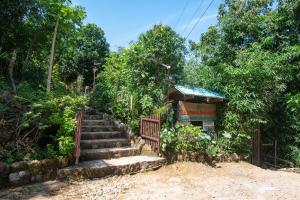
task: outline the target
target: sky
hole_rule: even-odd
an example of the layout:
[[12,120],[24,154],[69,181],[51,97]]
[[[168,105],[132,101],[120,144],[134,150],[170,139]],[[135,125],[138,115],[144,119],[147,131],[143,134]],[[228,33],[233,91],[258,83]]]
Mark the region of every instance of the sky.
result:
[[85,7],[87,16],[84,23],[95,23],[104,30],[107,39],[110,45],[111,50],[116,50],[120,47],[127,47],[131,41],[135,41],[141,33],[145,32],[155,25],[160,23],[171,26],[178,34],[185,38],[189,34],[188,40],[199,41],[201,34],[202,33],[207,31],[209,26],[217,24],[217,16],[219,4],[224,2],[224,0],[214,0],[210,6],[211,0],[73,0],[73,4]]

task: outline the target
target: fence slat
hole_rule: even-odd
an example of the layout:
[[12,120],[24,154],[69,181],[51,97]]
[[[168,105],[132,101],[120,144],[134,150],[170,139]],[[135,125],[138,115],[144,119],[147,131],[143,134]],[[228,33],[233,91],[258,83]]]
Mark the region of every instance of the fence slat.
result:
[[161,123],[160,119],[160,115],[153,115],[149,116],[145,116],[140,118],[140,134],[143,139],[144,139],[146,144],[150,145],[152,150],[156,152],[159,152],[160,142],[160,123]]

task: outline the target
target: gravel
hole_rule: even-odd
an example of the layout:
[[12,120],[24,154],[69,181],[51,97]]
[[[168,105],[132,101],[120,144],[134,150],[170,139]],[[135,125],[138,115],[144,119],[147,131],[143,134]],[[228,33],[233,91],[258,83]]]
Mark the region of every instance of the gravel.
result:
[[147,199],[151,200],[168,199],[246,199],[300,199],[300,194],[298,191],[300,187],[300,174],[290,172],[276,171],[263,169],[244,162],[236,163],[223,163],[219,164],[214,168],[199,163],[183,162],[179,162],[174,164],[163,167],[160,170],[141,173],[133,175],[115,176],[101,179],[72,181],[67,182],[51,181],[20,187],[0,190],[0,199],[63,199],[112,199],[116,200],[121,199]]

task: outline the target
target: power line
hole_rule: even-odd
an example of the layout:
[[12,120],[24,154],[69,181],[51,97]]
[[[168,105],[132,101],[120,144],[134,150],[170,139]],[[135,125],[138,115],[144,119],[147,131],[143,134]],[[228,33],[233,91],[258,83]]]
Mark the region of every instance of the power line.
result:
[[192,22],[194,18],[198,12],[202,5],[204,1],[205,0],[202,0],[194,12],[190,21],[191,22],[187,24],[182,32],[182,34],[185,32],[188,27]]
[[186,0],[186,2],[182,11],[174,27],[174,30],[176,28],[182,17],[186,9],[189,2],[189,0]]
[[185,40],[188,38],[198,24],[201,20],[207,11],[210,7],[214,1],[215,0],[211,0],[210,4],[208,6],[204,11],[200,17],[194,25],[189,33],[185,38]]

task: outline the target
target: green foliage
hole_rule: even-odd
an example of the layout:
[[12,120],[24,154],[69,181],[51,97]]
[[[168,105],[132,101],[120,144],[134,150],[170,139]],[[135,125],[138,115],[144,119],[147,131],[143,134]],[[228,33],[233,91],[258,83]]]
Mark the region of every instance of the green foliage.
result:
[[60,63],[59,73],[61,80],[67,83],[75,82],[79,75],[82,75],[84,80],[83,81],[84,86],[92,86],[94,73],[93,71],[94,67],[97,70],[96,75],[102,70],[105,59],[109,52],[109,46],[104,35],[104,31],[100,28],[93,24],[88,24],[81,27],[74,32],[68,39],[65,45],[66,47],[62,56]]
[[75,144],[73,138],[74,137],[66,136],[61,136],[58,138],[59,144],[59,151],[60,155],[65,156],[71,155],[70,154],[74,150]]
[[57,157],[58,155],[58,153],[54,146],[50,144],[49,144],[44,148],[38,148],[34,149],[32,153],[27,153],[23,158],[23,160],[27,161],[30,160],[41,160],[47,158],[52,159]]
[[105,62],[104,69],[97,77],[97,82],[95,90],[91,93],[90,103],[92,106],[111,113],[116,117],[130,124],[132,128],[136,131],[138,127],[138,120],[141,115],[147,115],[151,114],[162,105],[164,96],[168,88],[167,69],[163,67],[160,63],[168,64],[172,66],[172,76],[175,83],[179,80],[182,74],[185,50],[184,40],[169,27],[162,25],[156,25],[145,33],[140,35],[138,41],[131,43],[130,47],[121,49],[117,52],[111,53]]
[[218,137],[216,135],[212,135],[212,136],[207,133],[203,132],[202,127],[194,126],[190,124],[185,125],[183,124],[177,124],[175,129],[163,128],[161,132],[161,147],[162,151],[166,151],[172,149],[183,153],[186,152],[194,152],[205,153],[211,156],[216,156],[231,152],[232,152],[232,148],[231,135],[228,133],[224,133]]
[[300,148],[296,146],[290,145],[289,148],[290,152],[288,156],[289,156],[290,160],[294,163],[296,167],[300,167]]
[[[0,147],[6,149],[8,152],[0,152],[0,158],[9,162],[21,160],[39,159],[56,157],[61,155],[66,156],[71,152],[73,147],[72,142],[76,123],[75,118],[77,111],[85,105],[86,101],[85,97],[81,96],[83,92],[83,85],[91,86],[93,79],[93,68],[95,63],[99,74],[101,70],[109,47],[102,29],[93,24],[82,25],[85,15],[84,8],[72,5],[71,0],[31,0],[27,1],[11,0],[3,0],[0,6],[0,60],[1,64],[0,73],[0,104],[1,130],[11,134],[9,141],[0,141]],[[55,48],[51,93],[46,94],[45,90],[47,70],[49,63],[50,49],[55,26],[58,21],[58,27]],[[16,94],[12,94],[12,78],[16,85]],[[12,62],[14,53],[16,53],[16,61]],[[17,140],[22,140],[21,146]]]
[[7,150],[5,150],[3,154],[3,158],[2,158],[5,163],[10,164],[14,162],[15,160],[15,159],[12,152]]
[[[226,1],[220,6],[217,25],[209,28],[207,32],[202,35],[198,43],[189,42],[193,53],[192,59],[188,62],[184,72],[185,82],[195,86],[210,88],[224,93],[228,100],[224,106],[224,117],[220,120],[222,125],[220,129],[231,134],[231,147],[239,153],[248,154],[251,149],[251,136],[260,127],[264,139],[278,138],[283,146],[293,144],[299,148],[298,140],[300,131],[299,113],[295,112],[299,107],[297,95],[286,98],[287,94],[299,94],[300,83],[299,22],[299,15],[300,1],[290,1],[252,0],[242,3],[235,1]],[[284,158],[290,153],[289,147],[279,154]]]
[[53,145],[49,144],[47,145],[46,156],[48,158],[53,158],[57,157],[57,152],[54,147]]
[[176,148],[177,140],[177,132],[176,134],[175,129],[168,129],[167,127],[163,127],[160,133],[160,141],[161,149],[163,152],[167,150],[168,149],[174,149]]
[[[40,148],[31,149],[31,151],[29,152],[21,152],[8,150],[4,150],[2,159],[5,163],[10,164],[11,164],[17,161],[24,160],[22,161],[37,160],[41,160],[47,158],[51,159],[56,158],[57,158],[59,154],[58,153],[54,146],[50,144],[49,143],[46,147]],[[62,154],[60,155],[64,155],[66,154]]]
[[287,103],[292,112],[298,112],[299,114],[300,108],[300,93],[297,94],[293,96],[289,95],[288,94],[288,99]]
[[211,141],[211,137],[203,132],[201,128],[201,127],[194,126],[189,124],[190,125],[186,125],[178,124],[176,127],[178,133],[178,137],[177,146],[176,145],[177,150],[186,151],[195,151],[204,152],[206,146],[209,141]]
[[41,133],[52,127],[58,127],[55,137],[58,142],[59,155],[65,156],[72,152],[74,147],[74,143],[73,138],[76,126],[76,121],[75,119],[77,111],[84,106],[86,101],[85,97],[81,96],[75,96],[71,94],[62,96],[57,96],[54,94],[48,94],[50,95],[31,104],[29,111],[25,113],[25,117],[23,123],[23,127],[36,126]]

